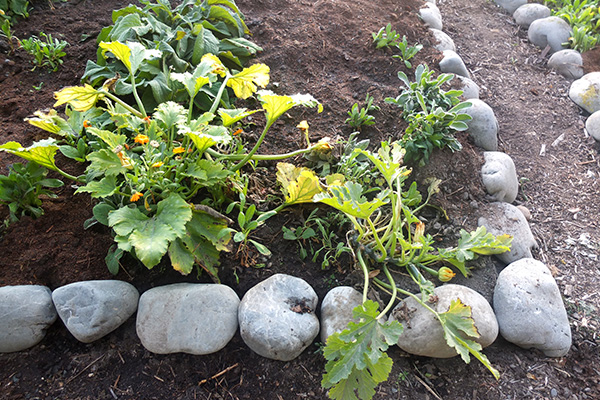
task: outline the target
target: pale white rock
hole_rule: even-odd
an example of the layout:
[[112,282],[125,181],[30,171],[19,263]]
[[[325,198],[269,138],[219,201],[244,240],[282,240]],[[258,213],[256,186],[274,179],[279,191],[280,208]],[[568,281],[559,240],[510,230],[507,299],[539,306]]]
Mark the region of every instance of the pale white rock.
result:
[[510,14],[512,15],[518,8],[526,4],[528,0],[494,0],[496,4],[497,4],[505,10]]
[[532,257],[531,249],[537,245],[526,218],[520,210],[511,204],[502,202],[495,202],[487,205],[481,208],[482,215],[478,220],[478,225],[485,227],[487,231],[497,236],[504,234],[511,235],[513,238],[510,251],[496,255],[504,264],[509,264],[520,259]]
[[457,75],[456,77],[460,82],[461,88],[459,89],[463,91],[463,94],[461,96],[463,100],[479,99],[479,87],[474,81],[469,78],[463,76]]
[[595,139],[595,140],[600,142],[600,110],[590,115],[587,119],[585,125],[587,131],[589,135]]
[[321,342],[326,343],[328,337],[333,334],[345,330],[352,319],[352,313],[354,308],[362,304],[362,294],[353,288],[348,286],[340,286],[334,288],[327,293],[322,302],[321,307]]
[[89,343],[99,339],[116,329],[126,321],[137,309],[139,294],[136,288],[127,282],[115,280],[101,280],[97,281],[85,281],[69,284],[55,289],[51,295],[58,314],[66,327],[75,338],[84,343]]
[[494,294],[494,308],[498,321],[501,335],[508,341],[524,348],[535,348],[543,351],[546,356],[553,357],[561,357],[567,354],[571,345],[571,331],[566,311],[557,285],[548,268],[543,263],[532,258],[525,258],[510,264],[499,274]]
[[529,221],[530,220],[532,216],[530,210],[526,207],[522,205],[517,205],[519,206],[516,206],[522,213],[526,219],[527,220]]
[[424,7],[419,10],[419,13],[422,19],[427,26],[434,29],[442,30],[443,26],[442,18],[441,13],[439,9],[436,4],[431,2],[427,2]]
[[510,156],[501,152],[483,152],[485,163],[482,167],[481,174],[484,185],[488,193],[497,201],[511,203],[515,200],[518,193],[518,179],[514,162]]
[[541,4],[535,3],[527,3],[529,4],[524,4],[519,7],[514,11],[513,16],[517,24],[523,28],[528,29],[532,22],[536,20],[549,17],[551,14],[551,9]]
[[444,32],[437,29],[429,28],[437,42],[433,47],[439,51],[449,50],[456,51],[456,47],[454,41]]
[[[402,324],[404,329],[398,341],[398,346],[408,353],[423,356],[439,358],[447,358],[456,356],[457,352],[447,344],[444,338],[443,329],[438,319],[428,310],[410,296],[398,304],[392,312],[389,320],[397,320]],[[493,309],[485,298],[475,291],[465,286],[453,284],[448,284],[435,288],[434,293],[437,298],[436,303],[428,303],[428,306],[439,312],[447,312],[453,300],[460,299],[462,303],[471,307],[474,324],[480,334],[480,338],[469,338],[481,344],[485,348],[494,342],[498,334],[498,324]]]
[[557,52],[552,55],[548,61],[548,66],[563,76],[568,79],[580,79],[583,75],[583,60],[581,55],[578,51],[570,49],[566,49]]
[[8,286],[0,287],[0,352],[14,352],[24,350],[37,344],[45,337],[47,329],[55,322],[57,315],[52,300],[50,289],[44,286],[34,285],[20,285],[18,286]]
[[543,49],[549,46],[552,53],[565,49],[564,43],[567,43],[569,38],[572,34],[572,30],[569,24],[561,18],[554,16],[544,18],[535,20],[530,24],[528,31],[528,38],[531,43]]
[[600,71],[596,71],[584,75],[579,79],[575,80],[571,85],[569,91],[569,96],[571,100],[590,114],[600,110]]
[[497,151],[498,147],[498,140],[497,136],[498,128],[498,123],[493,110],[488,104],[481,100],[477,99],[469,99],[469,101],[472,105],[468,108],[460,111],[469,114],[473,119],[465,122],[468,126],[468,133],[473,139],[475,145],[488,151]]
[[319,321],[315,314],[318,298],[313,288],[305,280],[284,274],[276,274],[250,289],[243,297],[239,309],[239,323],[241,336],[247,346],[261,356],[272,359],[284,361],[289,361],[300,355],[312,342],[319,333]]
[[443,58],[439,64],[440,70],[445,73],[451,73],[469,78],[470,78],[470,74],[462,59],[455,51],[451,50],[443,50]]
[[145,348],[153,353],[164,354],[181,352],[199,355],[214,353],[224,348],[236,333],[238,325],[238,315],[239,297],[230,287],[219,284],[205,284],[179,283],[153,288],[142,294],[139,301],[136,325],[137,334]]

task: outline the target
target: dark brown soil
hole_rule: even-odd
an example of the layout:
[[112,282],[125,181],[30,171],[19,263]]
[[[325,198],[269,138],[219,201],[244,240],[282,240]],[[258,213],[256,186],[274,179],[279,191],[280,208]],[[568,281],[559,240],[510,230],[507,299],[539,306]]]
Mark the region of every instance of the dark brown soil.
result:
[[[553,269],[569,312],[574,342],[568,356],[553,360],[536,351],[521,349],[500,339],[484,351],[502,376],[498,382],[476,360],[467,366],[458,358],[439,360],[408,356],[395,347],[389,351],[395,365],[388,381],[379,387],[376,399],[600,399],[598,334],[600,205],[598,200],[600,168],[598,144],[584,134],[580,110],[565,97],[570,83],[548,71],[538,49],[533,48],[507,15],[488,1],[446,0],[441,5],[445,27],[482,90],[481,98],[493,107],[500,124],[501,149],[513,157],[522,183],[518,202],[532,210],[531,226],[541,246],[534,255]],[[383,103],[385,97],[399,95],[398,70],[413,75],[387,51],[373,49],[371,34],[389,22],[412,43],[419,41],[425,46],[412,64],[425,63],[436,69],[440,54],[431,47],[432,38],[416,14],[421,1],[364,0],[312,1],[237,0],[255,40],[265,50],[257,59],[269,65],[279,93],[310,93],[326,106],[321,115],[296,110],[283,118],[260,151],[269,152],[296,150],[298,121],[308,117],[313,137],[347,137],[352,131],[344,122],[350,107],[370,93],[381,107],[375,126],[364,129],[360,136],[376,141],[398,137],[403,129],[397,110]],[[23,352],[0,355],[0,398],[9,399],[326,399],[320,383],[325,364],[316,342],[295,360],[285,363],[261,358],[246,347],[238,334],[223,351],[207,356],[151,354],[142,347],[135,333],[134,318],[94,344],[81,344],[57,321],[41,344]],[[32,71],[28,56],[21,50],[11,53],[5,41],[0,40],[0,142],[17,141],[27,145],[44,135],[22,119],[53,104],[53,92],[65,86],[78,84],[88,59],[95,59],[97,33],[111,22],[111,11],[128,5],[122,0],[56,2],[53,11],[46,1],[34,1],[31,17],[15,26],[15,36],[25,38],[42,31],[70,42],[64,64],[58,72]],[[83,229],[83,222],[91,216],[92,201],[67,185],[57,193],[58,199],[44,201],[45,215],[36,220],[26,217],[3,232],[0,241],[0,285],[39,284],[54,288],[76,281],[112,278],[103,261],[112,239],[104,228]],[[323,271],[319,264],[300,261],[294,243],[282,240],[280,226],[295,224],[301,211],[285,213],[258,233],[274,254],[262,269],[242,267],[234,255],[224,255],[221,279],[241,296],[252,286],[274,273],[286,273],[306,279],[322,298],[332,286],[354,283],[349,264]],[[475,227],[478,208],[487,201],[480,181],[481,153],[462,136],[462,153],[436,152],[427,168],[415,172],[419,179],[434,176],[443,180],[442,191],[434,201],[448,212],[451,229]],[[151,287],[179,281],[208,281],[206,276],[181,277],[164,265],[148,271],[129,258],[117,278],[133,283],[141,292]],[[16,159],[0,153],[1,174]],[[578,241],[582,234],[589,234],[595,251]],[[81,168],[59,160],[66,170]],[[597,70],[591,60],[585,70]]]

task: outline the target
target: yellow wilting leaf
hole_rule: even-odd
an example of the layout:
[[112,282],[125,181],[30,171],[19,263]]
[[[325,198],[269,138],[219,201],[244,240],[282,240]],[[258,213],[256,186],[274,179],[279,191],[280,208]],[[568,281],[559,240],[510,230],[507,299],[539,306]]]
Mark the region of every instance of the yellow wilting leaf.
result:
[[232,76],[227,82],[227,86],[231,87],[238,98],[245,99],[249,97],[258,90],[257,86],[264,88],[269,82],[269,76],[270,68],[264,64],[255,64]]
[[314,171],[307,168],[301,167],[300,168],[288,163],[277,163],[277,179],[281,184],[285,199],[285,203],[289,205],[299,203],[312,203],[314,195],[323,192],[319,180]]
[[222,77],[226,77],[226,68],[218,57],[211,53],[206,53],[208,54],[203,55],[201,59],[201,63],[208,62],[210,62],[212,68],[211,72],[217,74]]
[[86,83],[83,87],[79,86],[66,87],[58,92],[55,92],[54,96],[57,101],[53,106],[56,107],[63,104],[68,103],[77,111],[82,112],[89,110],[95,105],[97,101],[104,98],[104,94]]
[[131,50],[128,46],[122,43],[115,41],[111,42],[101,42],[99,45],[100,49],[101,47],[103,56],[108,50],[112,53],[125,65],[128,70],[131,70],[131,61],[130,63]]

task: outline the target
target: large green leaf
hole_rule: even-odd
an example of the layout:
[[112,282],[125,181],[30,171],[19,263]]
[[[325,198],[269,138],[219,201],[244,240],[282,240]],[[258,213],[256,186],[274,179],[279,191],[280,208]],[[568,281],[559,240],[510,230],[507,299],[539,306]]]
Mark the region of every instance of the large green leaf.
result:
[[57,171],[59,170],[55,163],[55,155],[59,148],[60,147],[56,144],[56,140],[52,138],[48,138],[34,143],[25,149],[19,142],[8,142],[0,146],[0,151],[5,151],[27,160],[32,161],[51,170]]
[[139,259],[149,270],[159,263],[167,251],[169,243],[177,238],[177,234],[170,226],[159,221],[153,218],[148,220],[141,226],[135,229],[129,236],[129,241],[135,249],[135,254]]
[[113,174],[105,177],[99,181],[94,181],[90,182],[86,185],[78,188],[75,192],[75,194],[80,193],[90,193],[92,198],[101,198],[110,196],[114,194],[117,190],[116,182],[116,178]]
[[266,114],[267,122],[268,126],[272,125],[281,115],[292,108],[297,105],[302,105],[308,107],[318,107],[318,112],[322,112],[323,106],[315,99],[309,95],[301,95],[299,94],[291,96],[283,96],[277,95],[270,91],[266,90],[262,90],[257,92],[260,101]]
[[125,206],[113,211],[108,214],[108,225],[113,228],[113,229],[118,236],[126,237],[132,232],[144,223],[149,220],[149,217],[144,214],[136,207]]
[[389,192],[388,190],[380,192],[373,200],[369,201],[362,195],[363,190],[362,185],[349,181],[342,186],[331,186],[329,189],[331,193],[321,193],[314,195],[313,202],[321,202],[337,209],[351,216],[358,218],[366,219],[376,210],[388,202],[386,197]]
[[168,253],[169,257],[171,261],[172,267],[177,271],[184,275],[188,275],[192,271],[195,261],[195,259],[192,251],[186,247],[185,243],[179,237],[169,244]]
[[91,153],[87,156],[87,160],[91,162],[86,171],[107,175],[117,175],[128,170],[122,164],[122,162],[118,155],[113,152],[106,149],[101,149],[101,150]]
[[158,202],[156,218],[160,222],[171,227],[178,237],[182,237],[186,231],[186,225],[192,217],[192,211],[191,207],[182,197],[177,194],[171,194],[166,199]]
[[201,236],[209,240],[215,247],[219,251],[232,251],[229,245],[232,237],[231,232],[226,230],[230,221],[227,217],[221,216],[213,210],[209,209],[205,206],[195,208],[193,216],[187,226],[188,232],[193,236]]

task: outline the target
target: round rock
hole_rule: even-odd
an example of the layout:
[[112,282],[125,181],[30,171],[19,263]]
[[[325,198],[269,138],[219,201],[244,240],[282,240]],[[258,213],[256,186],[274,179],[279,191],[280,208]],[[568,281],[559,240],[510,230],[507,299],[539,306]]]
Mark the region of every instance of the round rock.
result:
[[434,29],[442,30],[443,26],[441,13],[439,9],[436,4],[431,2],[427,2],[424,7],[419,10],[419,13],[422,19],[427,26]]
[[[436,317],[410,296],[398,304],[393,310],[389,319],[399,321],[403,326],[404,330],[398,341],[398,346],[408,353],[423,356],[438,358],[447,358],[457,356],[457,351],[446,343],[442,326]],[[469,338],[486,347],[494,342],[498,334],[498,324],[493,310],[489,303],[478,293],[468,287],[452,284],[448,284],[435,288],[434,293],[438,300],[434,303],[427,304],[437,312],[447,312],[453,300],[460,299],[462,303],[471,307],[474,324],[480,334],[480,338]],[[464,338],[468,338],[465,334]]]
[[467,122],[469,135],[473,138],[475,145],[488,151],[497,151],[498,147],[498,140],[497,136],[498,128],[498,123],[493,110],[488,104],[481,100],[477,99],[468,99],[472,106],[460,112],[468,113],[473,119]]
[[510,156],[501,152],[483,152],[485,163],[482,168],[481,172],[482,180],[487,191],[496,201],[511,203],[515,200],[518,193],[518,180],[514,163]]
[[227,286],[219,284],[203,284],[181,283],[154,288],[147,291],[140,296],[136,325],[137,334],[145,348],[153,353],[164,354],[181,352],[199,355],[214,353],[225,347],[237,331],[239,298],[235,292]]
[[487,231],[497,236],[503,234],[507,234],[513,237],[511,248],[510,252],[501,253],[496,256],[505,264],[509,264],[520,259],[532,257],[531,248],[536,246],[536,242],[526,219],[522,212],[516,207],[510,204],[502,202],[494,202],[481,209],[483,214],[478,221],[478,226],[485,226]]
[[45,337],[47,329],[55,322],[57,315],[52,300],[50,289],[44,286],[34,285],[22,285],[18,286],[8,286],[0,287],[0,314],[2,318],[0,325],[0,352],[15,352],[29,348],[37,344]]
[[587,131],[595,140],[600,142],[600,111],[597,111],[590,115],[586,121],[585,126]]
[[137,309],[139,294],[136,288],[127,282],[112,280],[104,280],[100,281],[86,281],[74,283],[57,288],[51,295],[58,314],[66,327],[75,338],[84,343],[89,343],[99,339],[116,329],[126,321]]
[[430,30],[437,42],[433,47],[439,51],[449,50],[456,51],[456,47],[454,41],[444,32],[440,30],[431,28]]
[[591,114],[600,110],[600,72],[596,71],[587,74],[572,83],[569,90],[569,96],[572,101]]
[[528,0],[494,0],[496,4],[500,6],[510,14],[512,15],[518,8],[526,4]]
[[239,318],[240,332],[243,340],[251,349],[260,355],[267,358],[284,361],[290,361],[302,353],[312,342],[319,333],[319,321],[314,312],[318,302],[318,297],[310,285],[302,279],[283,274],[276,274],[253,287],[244,295],[239,308]]
[[506,340],[524,348],[535,348],[543,351],[546,356],[553,357],[561,357],[566,355],[571,345],[571,332],[567,315],[558,286],[547,267],[541,262],[530,258],[524,258],[507,266],[499,275],[494,294],[494,307],[497,317],[501,334]]
[[451,73],[469,78],[471,77],[462,59],[455,51],[451,50],[443,50],[443,58],[439,64],[440,70],[445,73]]
[[461,94],[462,99],[466,100],[475,99],[479,99],[479,86],[472,80],[468,78],[463,76],[457,75],[456,77],[460,82],[460,88],[463,92],[462,96]]
[[513,17],[516,23],[523,28],[528,29],[532,22],[536,20],[549,17],[551,14],[551,9],[541,4],[535,3],[530,3],[528,4],[524,4],[517,8],[513,13]]
[[567,49],[556,52],[552,55],[548,61],[548,66],[563,76],[568,79],[580,79],[583,75],[583,60],[581,54],[575,50]]
[[550,46],[551,52],[556,52],[564,49],[563,43],[567,43],[572,34],[572,30],[569,24],[564,19],[554,16],[544,18],[535,20],[530,24],[528,31],[528,38],[531,43],[543,49],[547,46]]
[[324,298],[321,305],[321,333],[320,335],[322,343],[326,343],[329,336],[335,333],[340,332],[346,329],[353,316],[353,309],[362,304],[362,294],[353,288],[348,286],[340,286],[329,291]]

